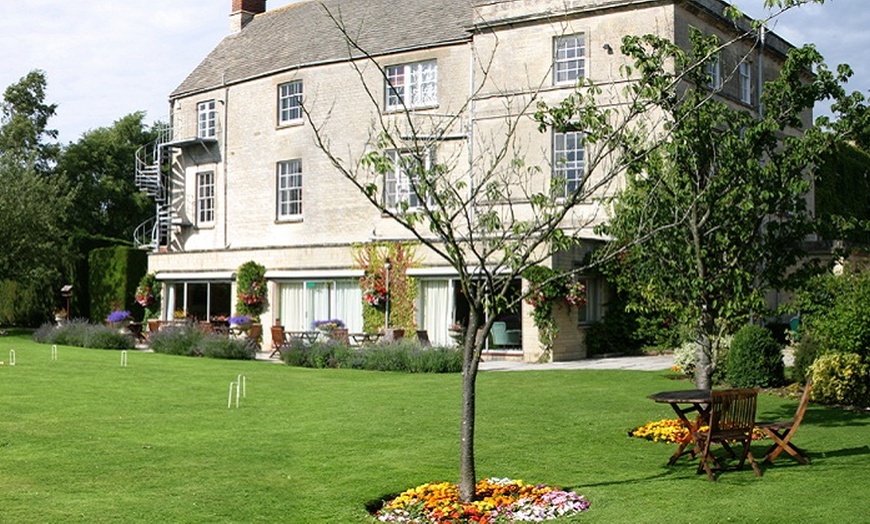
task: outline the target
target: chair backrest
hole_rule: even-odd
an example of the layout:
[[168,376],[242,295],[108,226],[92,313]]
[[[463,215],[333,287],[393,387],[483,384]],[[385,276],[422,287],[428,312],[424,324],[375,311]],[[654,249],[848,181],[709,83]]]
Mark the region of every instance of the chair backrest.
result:
[[426,347],[430,347],[431,343],[429,339],[427,330],[416,330],[416,335],[417,339],[421,346]]
[[507,323],[499,321],[500,322],[494,322],[492,326],[490,331],[492,338],[493,344],[499,346],[504,345],[508,345],[508,339],[506,333],[507,329],[506,324]]
[[280,325],[276,325],[271,327],[271,335],[272,347],[277,349],[279,347],[284,343],[285,339],[284,328]]
[[793,431],[800,424],[804,416],[811,396],[812,382],[813,382],[810,376],[805,384],[804,390],[797,410],[792,422]]
[[257,323],[253,323],[250,327],[247,334],[249,339],[258,343],[262,336],[262,324]]
[[349,333],[347,328],[334,328],[330,334],[330,337],[334,340],[341,343],[349,344]]
[[731,389],[727,390],[714,390],[711,395],[710,420],[710,435],[714,440],[719,436],[732,436],[741,435],[750,437],[755,423],[758,389]]

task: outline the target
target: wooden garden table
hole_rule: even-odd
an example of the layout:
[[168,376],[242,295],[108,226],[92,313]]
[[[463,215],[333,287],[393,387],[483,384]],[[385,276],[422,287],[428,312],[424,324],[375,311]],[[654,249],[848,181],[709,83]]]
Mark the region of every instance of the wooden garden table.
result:
[[[673,465],[684,452],[688,445],[692,443],[692,448],[689,452],[694,456],[697,450],[695,444],[697,442],[696,435],[701,426],[707,423],[710,403],[712,397],[711,390],[705,389],[666,391],[647,396],[657,403],[667,403],[671,406],[682,423],[690,431],[690,440],[680,444],[678,450],[669,460],[668,465]],[[698,414],[692,422],[687,415],[694,412]]]
[[349,335],[356,345],[372,344],[378,342],[384,335],[380,333],[351,333]]

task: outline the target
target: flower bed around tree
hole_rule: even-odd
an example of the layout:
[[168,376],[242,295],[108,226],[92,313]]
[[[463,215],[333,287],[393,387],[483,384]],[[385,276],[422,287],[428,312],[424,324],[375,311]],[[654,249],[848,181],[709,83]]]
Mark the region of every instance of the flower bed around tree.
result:
[[375,516],[378,522],[415,523],[487,523],[540,522],[573,515],[588,509],[590,503],[576,493],[542,485],[529,485],[520,480],[489,478],[477,482],[475,502],[460,503],[458,485],[445,482],[429,483],[407,490],[385,504]]

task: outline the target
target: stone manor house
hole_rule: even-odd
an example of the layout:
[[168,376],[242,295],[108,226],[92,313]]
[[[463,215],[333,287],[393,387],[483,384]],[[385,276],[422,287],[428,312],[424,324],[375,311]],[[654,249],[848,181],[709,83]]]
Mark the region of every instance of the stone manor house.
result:
[[[415,118],[450,121],[450,129],[442,129],[437,154],[461,159],[474,144],[471,137],[485,135],[516,101],[533,95],[552,104],[567,97],[582,77],[601,83],[617,79],[624,59],[618,50],[624,35],[654,33],[687,46],[690,26],[726,39],[734,34],[734,23],[722,15],[727,3],[717,0],[311,0],[267,11],[266,0],[232,0],[229,33],[169,96],[170,124],[158,141],[140,151],[136,173],[139,186],[157,199],[155,218],[139,227],[137,243],[150,250],[148,267],[163,284],[163,319],[171,319],[178,311],[201,320],[232,313],[236,296],[235,271],[250,259],[267,267],[268,309],[260,319],[265,327],[279,323],[289,330],[307,330],[314,320],[340,318],[351,332],[362,331],[362,270],[355,265],[351,247],[369,242],[411,241],[411,235],[377,210],[333,165],[316,143],[312,127],[320,126],[338,156],[359,157],[371,143],[373,123],[408,108]],[[775,76],[790,45],[768,32],[762,42],[748,39],[725,51],[710,72],[717,95],[750,112],[758,111],[760,85]],[[467,319],[467,305],[455,287],[453,268],[419,247],[422,263],[407,272],[418,281],[416,329],[425,329],[433,344],[450,344],[449,326]],[[538,166],[542,185],[557,175],[567,187],[595,174],[584,171],[584,146],[581,133],[539,132],[531,117],[517,120],[516,136],[527,164]],[[551,356],[555,360],[585,357],[584,330],[602,317],[608,293],[600,277],[586,275],[587,305],[560,319],[562,335]],[[531,361],[541,356],[541,347],[526,304],[500,319],[516,337],[509,346],[490,347],[490,354]],[[415,205],[417,195],[408,189],[407,175],[398,168],[378,181],[379,196],[390,205]],[[602,239],[593,234],[589,217],[604,217],[592,202],[576,208],[588,245],[549,263],[572,264]],[[264,330],[264,347],[269,347],[269,329]],[[348,36],[360,47],[348,46]]]

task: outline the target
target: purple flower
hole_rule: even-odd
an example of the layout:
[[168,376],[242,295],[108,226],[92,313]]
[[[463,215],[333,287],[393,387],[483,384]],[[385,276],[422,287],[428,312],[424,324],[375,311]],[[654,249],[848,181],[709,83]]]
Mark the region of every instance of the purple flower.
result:
[[111,323],[115,323],[124,321],[129,319],[131,315],[129,311],[124,310],[124,311],[119,310],[115,310],[107,316],[106,320]]

